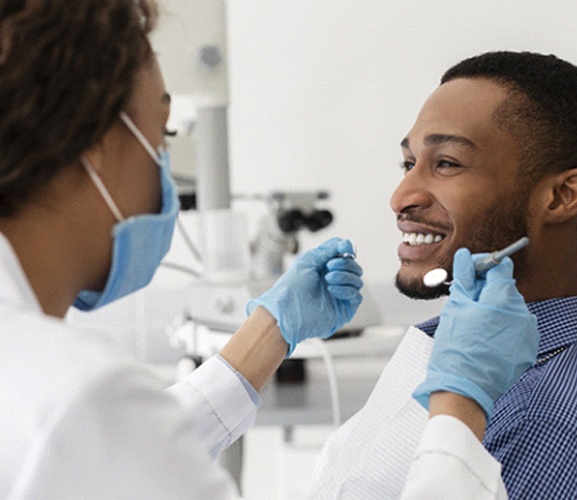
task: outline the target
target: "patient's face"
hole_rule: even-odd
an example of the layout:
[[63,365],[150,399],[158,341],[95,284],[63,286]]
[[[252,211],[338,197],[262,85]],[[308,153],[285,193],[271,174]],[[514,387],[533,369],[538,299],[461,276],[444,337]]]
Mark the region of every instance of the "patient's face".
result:
[[448,287],[428,288],[422,284],[423,276],[431,269],[442,267],[451,273],[453,257],[458,248],[467,247],[474,253],[492,251],[503,248],[527,233],[526,220],[527,190],[519,186],[520,151],[512,136],[495,125],[491,118],[493,112],[506,96],[502,87],[488,80],[478,79],[457,79],[446,83],[437,88],[422,107],[414,125],[402,142],[402,150],[405,175],[391,198],[391,207],[395,211],[403,240],[398,249],[401,266],[397,276],[397,285],[401,292],[415,298],[435,298],[448,292]]

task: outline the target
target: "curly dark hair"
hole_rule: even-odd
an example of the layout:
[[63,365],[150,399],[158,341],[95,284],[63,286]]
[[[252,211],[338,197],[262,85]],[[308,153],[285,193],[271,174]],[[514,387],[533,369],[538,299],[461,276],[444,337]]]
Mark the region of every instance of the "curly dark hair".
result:
[[0,0],[0,217],[14,214],[18,206],[27,200],[37,188],[46,183],[62,168],[78,159],[82,152],[97,142],[117,118],[130,96],[136,73],[150,59],[152,52],[148,37],[156,22],[157,8],[153,0]]
[[523,168],[521,174],[528,180],[530,185],[542,179],[545,175],[577,167],[577,67],[553,55],[545,55],[528,52],[499,51],[485,53],[462,61],[446,71],[441,80],[441,84],[459,78],[486,78],[502,85],[508,90],[508,96],[495,112],[493,118],[497,125],[510,133],[519,142],[522,154]]

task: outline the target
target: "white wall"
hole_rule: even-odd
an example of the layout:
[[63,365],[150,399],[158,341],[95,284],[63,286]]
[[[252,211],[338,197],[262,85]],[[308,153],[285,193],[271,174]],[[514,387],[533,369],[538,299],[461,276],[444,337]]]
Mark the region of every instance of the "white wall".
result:
[[576,6],[570,1],[493,0],[480,2],[461,0],[360,0],[228,0],[228,39],[229,61],[231,188],[234,193],[265,193],[274,189],[328,189],[332,197],[329,205],[335,212],[335,223],[317,234],[303,233],[303,246],[309,247],[333,235],[348,237],[356,243],[368,281],[390,281],[398,268],[396,251],[400,238],[388,201],[401,176],[399,142],[410,127],[423,101],[436,86],[442,73],[451,65],[466,57],[489,50],[529,50],[556,54],[577,64]]

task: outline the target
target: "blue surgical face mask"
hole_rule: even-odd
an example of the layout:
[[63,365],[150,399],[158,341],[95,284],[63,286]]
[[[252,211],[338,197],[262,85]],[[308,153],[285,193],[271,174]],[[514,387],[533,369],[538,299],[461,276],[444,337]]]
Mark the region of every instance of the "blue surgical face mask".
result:
[[96,309],[142,288],[150,282],[161,261],[168,251],[171,243],[174,228],[179,209],[179,203],[174,182],[170,174],[170,165],[168,153],[163,150],[157,152],[125,113],[121,113],[120,118],[133,133],[160,168],[160,173],[162,196],[162,210],[156,214],[144,214],[126,218],[121,213],[94,169],[85,157],[81,158],[82,163],[112,212],[119,222],[112,229],[113,242],[112,261],[107,281],[104,288],[101,292],[86,290],[81,291],[73,304],[76,308],[86,311]]

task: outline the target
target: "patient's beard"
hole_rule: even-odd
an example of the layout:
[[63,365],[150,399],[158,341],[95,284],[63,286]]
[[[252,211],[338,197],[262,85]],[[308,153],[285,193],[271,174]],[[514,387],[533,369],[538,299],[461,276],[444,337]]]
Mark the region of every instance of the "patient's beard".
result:
[[[395,285],[402,294],[412,299],[419,300],[433,300],[445,296],[449,294],[449,285],[443,284],[436,287],[428,287],[424,285],[422,276],[408,280],[403,280],[401,277],[401,272],[396,274]],[[435,267],[446,269],[449,273],[450,271],[451,265],[440,263]],[[451,259],[446,259],[447,262],[451,262]]]
[[[502,249],[522,237],[527,235],[527,222],[528,192],[521,192],[509,208],[498,206],[487,214],[482,227],[463,238],[460,247],[467,247],[472,253],[491,252]],[[429,300],[436,299],[449,294],[449,286],[444,284],[433,288],[428,287],[423,284],[423,276],[410,279],[402,279],[402,274],[400,270],[396,277],[395,284],[399,291],[407,297],[418,300]],[[437,266],[448,271],[448,281],[452,281],[452,272],[453,254],[437,262]]]

